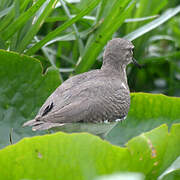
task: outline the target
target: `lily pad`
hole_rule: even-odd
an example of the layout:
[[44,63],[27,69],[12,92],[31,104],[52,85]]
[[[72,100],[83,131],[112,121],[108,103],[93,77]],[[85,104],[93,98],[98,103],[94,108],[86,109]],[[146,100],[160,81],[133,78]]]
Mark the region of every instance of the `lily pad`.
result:
[[159,94],[137,93],[131,93],[131,105],[130,110],[127,117],[124,121],[120,123],[114,128],[112,130],[108,135],[106,139],[112,143],[118,145],[124,145],[127,141],[133,137],[138,135],[143,132],[146,132],[160,125],[166,123],[170,128],[173,123],[180,123],[180,109],[179,111],[180,103],[180,98],[176,97],[170,97],[163,95]]
[[56,88],[60,84],[60,80],[58,71],[54,69],[49,69],[46,74],[42,74],[42,68],[40,62],[36,59],[23,55],[18,54],[13,52],[8,52],[0,49],[0,148],[10,143],[9,140],[9,135],[12,130],[12,135],[13,141],[16,141],[26,136],[38,135],[29,129],[22,128],[22,123],[34,117],[38,110],[45,100]]
[[171,127],[171,131],[169,133],[167,125],[163,125],[147,133],[144,133],[130,140],[126,145],[126,147],[121,147],[115,146],[95,136],[85,133],[66,134],[61,132],[49,135],[38,136],[29,138],[25,138],[16,144],[8,146],[0,151],[0,179],[14,179],[12,180],[26,179],[82,179],[86,180],[93,179],[101,175],[110,174],[121,172],[138,172],[145,175],[147,179],[156,179],[163,171],[168,168],[175,159],[180,155],[180,124],[176,124]]

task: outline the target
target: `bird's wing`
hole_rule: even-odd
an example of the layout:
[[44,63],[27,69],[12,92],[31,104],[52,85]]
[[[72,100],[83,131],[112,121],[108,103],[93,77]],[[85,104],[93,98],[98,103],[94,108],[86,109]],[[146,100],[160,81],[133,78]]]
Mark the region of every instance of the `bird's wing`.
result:
[[84,82],[88,81],[95,78],[97,75],[98,73],[99,75],[99,70],[92,70],[88,72],[87,72],[74,76],[71,77],[65,81],[57,88],[57,92],[58,94],[62,94],[63,93],[69,89],[73,88],[74,87],[78,86]]
[[70,123],[83,121],[84,119],[90,115],[93,110],[94,109],[92,109],[94,105],[93,102],[88,99],[84,98],[74,102],[67,105],[55,112],[50,113],[45,116],[43,116],[40,118],[39,118],[41,121],[57,123]]
[[70,78],[61,84],[47,99],[40,109],[38,113],[38,115],[44,115],[53,110],[58,106],[59,110],[60,109],[70,103],[69,102],[69,101],[73,95],[76,96],[74,92],[76,92],[80,89],[83,84],[89,82],[89,80],[93,79],[99,71],[97,70],[93,70],[88,72],[87,72]]
[[[71,95],[67,101],[62,101],[62,103],[60,98],[57,102],[61,105],[55,104],[54,111],[52,107],[52,103],[47,106],[44,110],[45,115],[40,117],[39,116],[39,120],[47,122],[60,123],[69,123],[83,121],[96,121],[98,122],[102,120],[107,116],[109,117],[112,113],[112,117],[109,118],[112,119],[119,115],[121,116],[120,112],[122,108],[122,116],[127,113],[128,108],[129,104],[129,95],[122,85],[117,87],[115,83],[111,84],[104,81],[99,81],[97,80],[93,82],[89,81],[84,83],[82,87],[72,88],[70,93],[66,93]],[[64,104],[62,107],[61,104]]]
[[[55,112],[51,112],[44,116],[41,116],[37,115],[36,118],[25,123],[24,124],[23,126],[32,126],[36,128],[38,125],[38,129],[42,129],[41,127],[45,126],[43,125],[48,123],[48,125],[49,127],[49,124],[53,124],[60,125],[65,123],[69,123],[82,122],[88,120],[89,120],[90,117],[94,117],[97,113],[96,114],[97,110],[102,113],[101,108],[100,110],[98,106],[101,105],[96,102],[98,101],[92,101],[86,98],[82,98],[84,99],[79,99],[79,100],[69,104]],[[100,113],[99,114],[100,116]]]

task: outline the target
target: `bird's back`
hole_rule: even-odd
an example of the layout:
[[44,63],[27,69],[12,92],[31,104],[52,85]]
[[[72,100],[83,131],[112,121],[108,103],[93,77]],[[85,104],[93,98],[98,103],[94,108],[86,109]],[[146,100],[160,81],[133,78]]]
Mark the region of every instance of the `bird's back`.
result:
[[[110,76],[102,71],[98,70],[94,70],[80,75],[70,79],[57,88],[55,92],[50,96],[39,111],[38,115],[42,115],[47,106],[50,106],[53,102],[53,107],[49,113],[44,117],[47,122],[49,117],[50,119],[51,114],[58,114],[59,112],[59,117],[63,116],[67,116],[69,118],[54,118],[53,122],[61,123],[68,122],[80,121],[95,122],[101,122],[106,120],[110,121],[114,121],[116,119],[124,117],[128,113],[130,101],[129,96],[129,89],[121,81],[118,76]],[[73,107],[73,112],[74,113],[70,112],[71,106]]]

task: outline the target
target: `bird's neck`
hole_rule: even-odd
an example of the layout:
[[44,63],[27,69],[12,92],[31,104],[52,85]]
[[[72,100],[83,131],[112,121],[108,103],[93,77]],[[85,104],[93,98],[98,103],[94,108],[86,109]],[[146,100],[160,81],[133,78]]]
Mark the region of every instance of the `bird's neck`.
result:
[[122,81],[123,82],[127,84],[127,80],[126,69],[126,65],[121,65],[123,64],[119,65],[120,64],[115,65],[107,64],[103,64],[101,68],[101,70],[110,75],[114,75],[119,76]]

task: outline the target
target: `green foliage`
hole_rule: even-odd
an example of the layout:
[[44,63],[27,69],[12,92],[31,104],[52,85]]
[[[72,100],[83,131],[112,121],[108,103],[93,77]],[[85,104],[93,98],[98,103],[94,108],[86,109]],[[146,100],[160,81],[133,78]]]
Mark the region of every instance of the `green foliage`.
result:
[[[13,136],[15,141],[25,136],[30,135],[36,135],[29,130],[31,129],[21,128],[22,123],[34,117],[40,107],[44,101],[60,83],[58,74],[57,70],[51,68],[47,72],[45,76],[41,74],[42,72],[40,64],[37,60],[26,56],[19,55],[15,53],[3,51],[0,51],[1,61],[0,60],[1,74],[0,72],[1,93],[0,97],[1,101],[0,105],[1,113],[1,132],[1,146],[9,143],[9,133],[12,127],[14,129]],[[179,98],[172,98],[161,95],[154,95],[142,93],[131,93],[131,106],[130,111],[127,118],[125,122],[119,123],[110,133],[106,138],[111,142],[115,144],[122,145],[128,141],[131,138],[138,135],[142,132],[150,130],[164,123],[170,125],[173,123],[179,122],[180,118],[180,114],[179,110],[180,102]]]
[[44,39],[39,42],[33,47],[27,51],[28,52],[26,53],[30,55],[34,53],[49,41],[56,37],[61,32],[67,28],[81,18],[87,14],[98,4],[99,0],[96,0],[92,1],[88,8],[81,11],[78,15],[66,22],[61,26],[57,28],[53,31],[48,34]]
[[[97,61],[102,59],[102,51],[107,41],[113,37],[124,37],[133,41],[135,48],[135,58],[146,67],[140,71],[131,65],[128,69],[129,85],[131,90],[135,91],[158,92],[166,94],[179,96],[179,90],[180,86],[178,82],[179,78],[180,67],[177,61],[179,58],[179,51],[178,47],[179,43],[179,16],[172,18],[179,13],[180,7],[178,2],[174,3],[164,0],[158,2],[155,0],[150,1],[142,0],[127,0],[123,1],[115,0],[110,1],[102,0],[92,0],[94,1],[84,0],[79,2],[72,0],[67,2],[64,0],[48,0],[50,1],[39,0],[34,3],[30,0],[20,1],[2,0],[0,7],[0,48],[28,54],[29,55],[34,55],[43,62],[44,67],[53,66],[60,69],[62,80],[66,79],[73,73],[77,74],[88,70],[92,68],[100,67],[101,62]],[[173,20],[168,21],[171,17]],[[171,52],[171,56],[167,55]]]
[[30,138],[26,138],[14,145],[8,146],[0,151],[0,160],[1,164],[0,169],[1,174],[0,175],[1,179],[45,179],[71,179],[93,179],[98,176],[124,171],[135,172],[139,172],[145,175],[147,179],[157,179],[165,169],[167,169],[171,164],[180,154],[180,143],[179,139],[180,133],[180,124],[172,125],[170,132],[168,132],[168,126],[163,125],[147,133],[144,133],[139,136],[134,138],[128,142],[124,148],[111,145],[107,142],[102,140],[98,137],[87,134],[74,134],[70,135],[59,132],[61,133]]
[[128,140],[140,134],[140,133],[148,131],[160,125],[166,123],[170,128],[172,124],[180,122],[180,113],[179,109],[180,105],[180,98],[173,97],[169,97],[162,95],[155,95],[143,93],[131,93],[131,107],[127,117],[126,120],[121,123],[120,123],[110,132],[106,138],[108,140],[112,143],[114,144],[121,145],[125,144]]
[[13,127],[12,137],[14,141],[20,139],[25,136],[30,135],[35,135],[38,133],[34,133],[29,129],[23,129],[22,124],[28,119],[33,118],[46,98],[50,95],[60,83],[58,70],[53,69],[49,69],[45,75],[42,75],[42,68],[39,61],[33,58],[27,56],[1,50],[0,51],[0,85],[1,83],[0,90],[0,147],[9,144],[9,135]]
[[165,171],[160,175],[162,176],[159,176],[158,180],[167,179],[167,180],[170,179],[177,179],[179,178],[180,170],[180,155]]
[[[0,7],[0,50],[0,66],[0,148],[10,143],[9,135],[15,143],[24,137],[39,135],[27,128],[21,128],[24,122],[33,118],[44,101],[62,81],[68,78],[73,74],[77,74],[93,68],[99,68],[101,64],[103,49],[108,40],[114,37],[123,37],[133,41],[135,47],[134,56],[144,67],[140,70],[130,64],[127,69],[130,91],[156,92],[179,97],[180,66],[179,62],[180,56],[180,25],[180,4],[178,0],[171,1],[165,0],[160,1],[154,0],[83,0],[79,2],[72,0],[68,1],[64,0],[39,0],[35,1],[29,0],[1,0]],[[74,134],[70,135],[62,133],[24,139],[16,144],[8,146],[0,151],[0,179],[95,179],[111,178],[102,175],[111,174],[113,178],[126,176],[126,180],[131,177],[142,180],[144,175],[146,179],[180,179],[179,163],[180,149],[180,113],[179,109],[180,103],[179,98],[143,93],[131,93],[131,107],[126,121],[118,124],[108,135],[105,139],[114,144],[126,147],[118,147],[89,134]],[[19,54],[22,53],[30,56]]]
[[[96,58],[102,50],[103,46],[104,47],[108,40],[110,40],[115,31],[119,28],[131,11],[135,3],[133,3],[127,7],[127,6],[130,2],[130,0],[129,0],[122,1],[115,1],[114,5],[112,7],[113,11],[110,11],[103,20],[103,21],[100,28],[91,36],[83,56],[80,62],[76,68],[76,73],[80,73],[84,72],[90,68],[94,63],[96,59]],[[91,54],[91,56],[88,55]],[[93,39],[92,37],[93,35]]]

